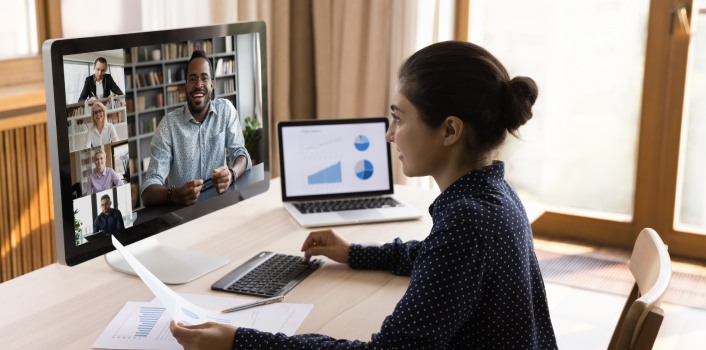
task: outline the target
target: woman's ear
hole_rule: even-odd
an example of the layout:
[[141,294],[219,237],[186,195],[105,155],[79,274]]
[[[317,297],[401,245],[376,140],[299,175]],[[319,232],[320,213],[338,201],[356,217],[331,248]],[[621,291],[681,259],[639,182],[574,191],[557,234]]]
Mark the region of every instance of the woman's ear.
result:
[[448,116],[442,124],[441,128],[443,139],[443,144],[446,146],[450,146],[462,139],[464,131],[464,125],[463,121],[459,118],[455,116]]

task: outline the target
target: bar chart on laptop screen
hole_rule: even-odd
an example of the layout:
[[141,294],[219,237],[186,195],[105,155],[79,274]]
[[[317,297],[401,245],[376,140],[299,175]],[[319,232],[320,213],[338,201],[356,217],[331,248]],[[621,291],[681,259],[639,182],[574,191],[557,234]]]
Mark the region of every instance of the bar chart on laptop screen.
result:
[[342,183],[342,176],[341,163],[340,161],[336,163],[312,174],[307,176],[307,185],[316,185],[338,183]]
[[295,184],[287,191],[292,195],[302,194],[302,195],[373,191],[387,188],[388,171],[387,164],[387,146],[384,138],[385,130],[384,125],[368,124],[359,124],[354,127],[350,125],[322,125],[297,127],[284,130],[284,161],[287,184]]

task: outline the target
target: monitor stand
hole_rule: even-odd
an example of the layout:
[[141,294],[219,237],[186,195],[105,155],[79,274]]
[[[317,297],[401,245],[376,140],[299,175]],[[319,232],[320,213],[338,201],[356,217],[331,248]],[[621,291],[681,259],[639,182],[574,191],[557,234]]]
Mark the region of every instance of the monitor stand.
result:
[[[126,247],[135,257],[141,263],[160,280],[164,283],[174,285],[187,283],[214,270],[227,264],[230,260],[225,257],[217,256],[161,245],[154,236],[152,236],[131,244]],[[115,270],[133,275],[137,275],[117,250],[104,254],[106,263]]]

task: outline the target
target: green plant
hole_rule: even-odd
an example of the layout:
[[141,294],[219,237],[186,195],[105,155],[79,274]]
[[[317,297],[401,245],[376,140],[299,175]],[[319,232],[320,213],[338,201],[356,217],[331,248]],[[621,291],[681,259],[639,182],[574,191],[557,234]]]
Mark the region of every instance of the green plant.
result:
[[245,117],[244,122],[244,128],[243,133],[245,141],[245,146],[252,159],[253,158],[257,158],[258,151],[257,153],[259,142],[262,136],[262,131],[260,122],[255,118]]
[[74,215],[74,222],[75,240],[75,244],[78,245],[80,244],[81,234],[81,229],[82,223],[77,217],[78,212],[79,214],[79,209],[75,209],[73,213]]

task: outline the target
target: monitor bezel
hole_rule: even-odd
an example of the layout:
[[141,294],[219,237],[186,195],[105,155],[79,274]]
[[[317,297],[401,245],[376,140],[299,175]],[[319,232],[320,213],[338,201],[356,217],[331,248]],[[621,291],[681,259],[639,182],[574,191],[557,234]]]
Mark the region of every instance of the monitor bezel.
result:
[[57,262],[63,264],[73,266],[105,254],[115,249],[108,239],[76,245],[74,237],[68,128],[65,119],[67,104],[65,92],[63,62],[64,56],[69,55],[169,43],[246,34],[259,34],[260,45],[262,120],[262,136],[264,179],[248,185],[246,191],[232,191],[193,205],[176,210],[140,224],[128,228],[115,235],[126,245],[144,239],[243,200],[268,190],[270,181],[269,132],[269,111],[266,27],[264,21],[253,21],[153,31],[89,37],[60,39],[52,39],[45,41],[42,48],[45,82],[48,134],[53,196]]

